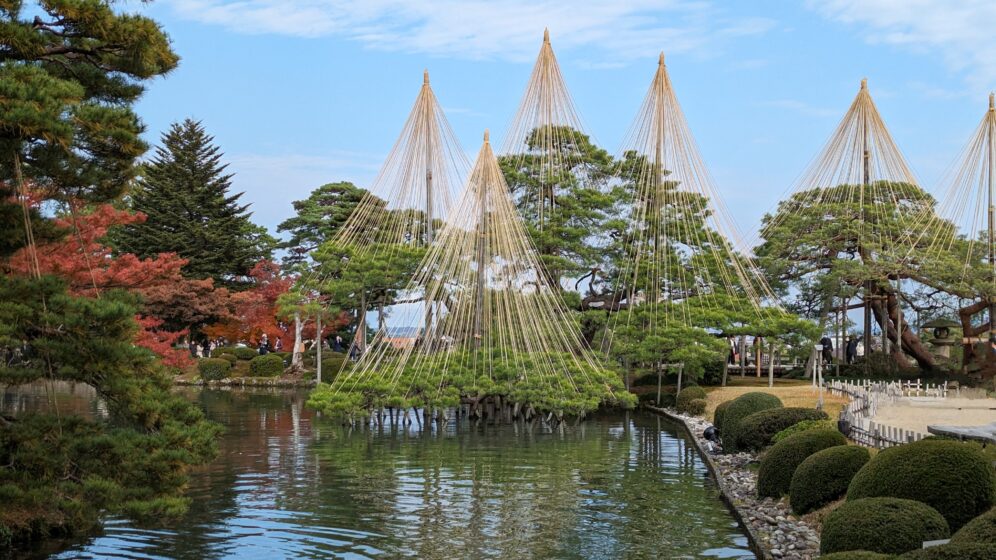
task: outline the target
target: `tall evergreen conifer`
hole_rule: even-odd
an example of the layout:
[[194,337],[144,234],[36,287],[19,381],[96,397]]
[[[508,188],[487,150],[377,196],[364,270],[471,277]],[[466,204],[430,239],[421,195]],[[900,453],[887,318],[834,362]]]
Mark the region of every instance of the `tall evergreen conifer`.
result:
[[131,208],[148,216],[146,222],[125,227],[117,237],[117,248],[144,258],[165,252],[174,252],[189,260],[183,271],[190,278],[213,278],[217,284],[235,288],[246,286],[251,268],[262,259],[270,257],[275,241],[263,228],[251,223],[249,206],[238,203],[243,193],[230,194],[232,174],[226,173],[227,164],[222,163],[222,153],[199,122],[187,119],[180,123],[174,123],[162,137],[162,142],[130,197]]

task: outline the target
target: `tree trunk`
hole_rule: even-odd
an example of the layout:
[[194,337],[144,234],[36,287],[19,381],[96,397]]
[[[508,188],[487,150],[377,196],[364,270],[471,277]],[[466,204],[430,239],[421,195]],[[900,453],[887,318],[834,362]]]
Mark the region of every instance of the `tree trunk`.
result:
[[988,322],[978,326],[972,326],[972,318],[977,314],[989,308],[987,303],[984,299],[959,309],[959,318],[962,325],[963,339],[963,369],[978,358],[974,345],[970,340],[990,330],[990,325]]
[[303,356],[302,349],[303,345],[302,341],[303,323],[300,316],[300,312],[295,312],[294,317],[294,330],[295,334],[291,365],[292,369],[299,370],[303,365]]
[[[931,370],[936,366],[935,358],[919,337],[909,330],[907,322],[902,323],[902,350],[913,358],[922,369]],[[872,307],[874,317],[888,337],[895,341],[896,335],[896,325],[898,321],[898,301],[894,292],[890,290],[881,295],[887,296],[884,306],[887,310],[887,315],[883,310],[883,305],[879,304]],[[904,354],[892,345],[891,352],[892,356],[901,367],[909,367],[910,365]],[[882,288],[877,288],[875,292],[882,292]]]

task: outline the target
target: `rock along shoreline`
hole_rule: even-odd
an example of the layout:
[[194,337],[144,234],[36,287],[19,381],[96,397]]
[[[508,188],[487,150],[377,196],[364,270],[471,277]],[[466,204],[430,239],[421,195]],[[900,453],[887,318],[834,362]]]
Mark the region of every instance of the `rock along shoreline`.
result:
[[784,501],[775,501],[769,498],[759,499],[756,490],[757,474],[747,468],[748,464],[757,460],[757,455],[752,453],[719,454],[717,445],[704,439],[702,432],[712,424],[700,417],[688,416],[671,409],[646,406],[648,410],[677,421],[688,431],[705,463],[716,481],[723,499],[746,532],[752,549],[758,557],[764,560],[810,560],[819,557],[820,540],[816,530],[793,514]]

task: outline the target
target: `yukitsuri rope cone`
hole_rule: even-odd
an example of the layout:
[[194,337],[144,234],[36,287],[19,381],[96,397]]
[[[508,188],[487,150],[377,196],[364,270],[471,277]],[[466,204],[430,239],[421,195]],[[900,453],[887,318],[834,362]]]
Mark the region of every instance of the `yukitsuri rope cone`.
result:
[[[968,365],[977,355],[973,342],[982,342],[986,335],[993,336],[992,317],[996,316],[996,190],[996,98],[990,93],[988,107],[980,123],[943,180],[944,188],[937,212],[925,211],[913,230],[917,236],[915,245],[906,256],[911,268],[924,270],[924,277],[943,279],[948,292],[957,296],[962,303],[958,311],[963,334],[967,341],[963,349],[964,364]],[[986,374],[992,376],[994,368],[991,363]]]
[[361,252],[376,248],[401,244],[431,245],[434,234],[459,195],[459,190],[470,166],[442,110],[430,85],[428,71],[424,71],[423,83],[411,112],[396,142],[367,193],[333,240],[338,245],[354,247]]
[[562,171],[569,170],[576,175],[575,179],[590,187],[591,179],[583,172],[581,163],[591,148],[588,135],[566,85],[551,44],[549,30],[545,29],[541,47],[520,104],[507,129],[500,150],[505,166],[531,179],[520,191],[513,186],[513,194],[521,212],[541,230],[548,221],[551,213],[557,206],[557,187],[566,181]]
[[[425,71],[420,91],[398,138],[375,179],[345,223],[323,249],[324,259],[330,266],[317,267],[302,281],[305,287],[319,287],[358,260],[377,261],[377,269],[388,275],[410,270],[417,261],[418,252],[426,250],[433,242],[437,231],[448,215],[471,165],[459,144],[430,85],[429,74]],[[378,330],[385,330],[387,310],[381,302],[365,301],[366,288],[359,287],[359,322],[353,344],[362,352],[367,345],[367,309],[371,306],[378,306]],[[414,286],[415,292],[407,294],[404,299],[421,302],[427,321],[434,304],[420,296],[421,290]]]
[[[350,418],[366,417],[387,407],[407,419],[412,408],[445,417],[454,409],[465,409],[471,417],[486,417],[497,420],[579,417],[606,402],[631,405],[634,398],[622,388],[618,375],[606,371],[586,345],[575,322],[556,291],[544,283],[540,262],[513,203],[486,133],[484,141],[463,194],[411,282],[410,290],[424,289],[427,300],[441,304],[423,336],[414,343],[396,345],[376,340],[355,365],[342,371],[330,386],[322,386],[312,394],[309,404],[331,415]],[[420,324],[422,310],[400,305],[392,319],[400,324]]]
[[[741,243],[737,229],[723,205],[686,122],[661,55],[653,81],[624,144],[622,163],[629,171],[625,180],[632,184],[632,208],[615,293],[619,299],[605,306],[618,310],[606,331],[607,344],[614,347],[623,330],[632,331],[628,339],[641,338],[648,344],[665,345],[669,340],[689,335],[689,327],[720,329],[726,335],[741,328],[757,335],[774,327],[762,324],[785,316],[761,273],[750,259],[737,252],[735,243]],[[688,339],[676,346],[699,344]],[[679,347],[672,358],[679,359]]]
[[[812,286],[836,283],[834,296],[817,304],[822,330],[830,317],[835,317],[833,330],[841,341],[848,309],[864,307],[864,346],[867,355],[874,350],[872,338],[872,314],[878,315],[880,324],[884,324],[882,346],[887,349],[903,329],[897,295],[908,252],[915,245],[914,222],[923,212],[931,209],[934,201],[921,187],[885,125],[870,94],[866,80],[862,80],[858,94],[823,149],[796,183],[790,194],[780,202],[776,214],[766,216],[759,234],[764,241],[755,249],[761,259],[791,270],[797,281]],[[784,231],[795,231],[797,240],[790,248],[773,245],[770,240],[785,236]],[[811,227],[819,231],[822,238],[807,239]],[[878,279],[897,280],[896,289]],[[860,303],[851,304],[852,298],[860,298]]]

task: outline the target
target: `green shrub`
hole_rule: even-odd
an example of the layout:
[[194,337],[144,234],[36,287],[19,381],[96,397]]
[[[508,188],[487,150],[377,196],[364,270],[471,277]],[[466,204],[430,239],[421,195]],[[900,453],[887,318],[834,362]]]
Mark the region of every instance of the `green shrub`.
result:
[[996,545],[996,509],[993,509],[971,520],[956,532],[951,539],[951,543],[970,543],[989,544]]
[[283,360],[279,356],[272,354],[268,354],[255,357],[250,362],[250,374],[254,377],[272,377],[279,376],[284,370]]
[[707,402],[705,399],[695,399],[688,402],[684,411],[687,415],[699,416],[705,413]]
[[757,487],[759,496],[777,498],[789,492],[793,475],[797,467],[807,458],[817,452],[831,447],[847,445],[847,439],[837,431],[823,431],[808,431],[789,437],[770,448],[761,459],[758,475]]
[[237,358],[241,360],[252,360],[259,355],[258,351],[254,349],[246,347],[235,347],[231,350]]
[[791,407],[792,408],[775,408],[753,413],[746,417],[741,421],[735,444],[738,450],[747,450],[758,451],[771,445],[773,436],[779,432],[801,421],[810,420],[826,420],[828,417],[826,413],[815,409]]
[[996,545],[971,543],[953,543],[909,552],[899,557],[900,560],[993,560],[996,556]]
[[837,421],[830,419],[825,420],[805,420],[798,423],[785,429],[780,431],[772,437],[772,443],[776,443],[794,434],[813,429],[822,430],[837,430]]
[[735,452],[739,450],[736,445],[737,436],[742,420],[751,414],[764,410],[783,407],[780,399],[770,394],[759,392],[749,392],[733,400],[723,413],[723,423],[720,434],[722,438],[724,452]]
[[919,500],[940,512],[945,518],[953,531],[957,531],[970,520],[992,508],[996,500],[996,470],[978,444],[939,439],[927,439],[886,449],[875,456],[859,471],[850,484],[847,495],[848,500],[882,496]]
[[215,358],[224,359],[232,364],[236,363],[238,359],[234,354],[228,353],[215,353],[214,356]]
[[206,381],[212,381],[225,378],[232,364],[228,360],[220,358],[200,358],[197,363],[198,371],[202,379]]
[[866,551],[846,551],[825,555],[821,555],[819,560],[891,560],[896,558],[894,555],[878,553]]
[[724,416],[726,411],[733,401],[729,400],[730,401],[725,401],[719,404],[714,411],[713,425],[718,429],[721,435],[723,431]]
[[816,452],[800,463],[791,479],[789,495],[791,508],[796,514],[801,515],[820,508],[844,496],[853,477],[870,459],[870,452],[862,447],[845,445],[832,447]]
[[860,550],[891,554],[898,554],[921,548],[923,541],[945,539],[950,535],[947,523],[941,514],[929,506],[918,501],[895,498],[866,498],[845,503],[831,512],[824,521],[821,536],[820,553],[828,553],[852,550]]
[[702,411],[696,412],[689,410],[689,404],[694,400],[706,400],[706,391],[699,386],[685,387],[681,392],[677,394],[676,401],[676,407],[679,412],[690,414],[701,414],[704,410],[704,406]]

